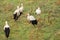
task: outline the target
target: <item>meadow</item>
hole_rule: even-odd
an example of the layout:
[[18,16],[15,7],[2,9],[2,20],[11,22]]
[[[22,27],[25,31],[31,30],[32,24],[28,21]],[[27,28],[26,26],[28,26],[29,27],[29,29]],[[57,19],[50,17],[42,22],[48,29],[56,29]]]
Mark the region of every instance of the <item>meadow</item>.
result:
[[[0,0],[0,40],[60,40],[60,0]],[[22,2],[24,5],[24,11],[22,15],[20,16],[22,17],[18,17],[20,18],[16,21],[14,21],[13,16],[14,10],[15,12],[16,6],[18,6],[19,4],[19,7]],[[28,12],[32,15],[37,19],[38,19],[39,23],[38,21],[38,25],[33,26],[32,24],[27,21],[26,16],[26,15]],[[6,39],[3,28],[5,24],[5,21],[8,21],[8,23],[10,26],[10,35],[8,39]],[[41,13],[40,15],[36,15],[35,11],[38,6],[40,7],[42,12]]]

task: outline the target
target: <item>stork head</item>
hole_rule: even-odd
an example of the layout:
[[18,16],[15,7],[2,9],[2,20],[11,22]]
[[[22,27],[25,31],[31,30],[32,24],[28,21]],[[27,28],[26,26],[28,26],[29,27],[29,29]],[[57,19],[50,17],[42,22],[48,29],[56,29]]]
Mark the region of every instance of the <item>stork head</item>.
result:
[[8,22],[6,20],[5,24],[8,25]]
[[17,9],[19,9],[19,6],[17,6]]
[[21,3],[21,6],[23,6],[23,3]]
[[29,14],[28,12],[27,16],[31,15]]
[[7,24],[7,20],[5,23]]
[[40,7],[37,8],[40,9]]

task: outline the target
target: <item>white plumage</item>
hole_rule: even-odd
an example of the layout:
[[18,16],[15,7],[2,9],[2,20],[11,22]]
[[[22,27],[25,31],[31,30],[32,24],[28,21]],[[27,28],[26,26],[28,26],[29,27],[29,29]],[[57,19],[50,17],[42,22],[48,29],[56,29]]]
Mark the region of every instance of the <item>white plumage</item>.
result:
[[36,14],[41,14],[41,9],[38,7],[36,10]]
[[18,20],[18,19],[23,12],[23,4],[21,2],[21,7],[17,6],[17,8],[14,12],[13,16],[14,16],[15,21]]
[[20,8],[18,5],[17,8],[14,12],[15,15],[17,12],[17,16],[19,16],[22,11],[23,13],[24,7],[23,9],[23,4],[22,2]]
[[10,27],[7,22],[6,20],[4,28],[5,31],[5,28],[10,28]]
[[24,10],[23,3],[21,3],[20,9],[19,7],[20,12],[24,12],[22,11]]
[[14,12],[15,15],[17,12],[17,16],[21,15],[20,14],[19,10],[19,6],[17,6],[17,8]]
[[19,6],[17,6],[17,8],[14,12],[13,16],[15,20],[15,21],[19,19],[18,18],[20,15]]
[[37,21],[34,17],[34,16],[27,14],[27,20],[31,22],[33,25],[37,25]]
[[10,27],[7,22],[6,20],[4,28],[5,35],[8,39],[10,32]]
[[34,17],[34,16],[27,14],[27,20],[31,21],[36,19]]

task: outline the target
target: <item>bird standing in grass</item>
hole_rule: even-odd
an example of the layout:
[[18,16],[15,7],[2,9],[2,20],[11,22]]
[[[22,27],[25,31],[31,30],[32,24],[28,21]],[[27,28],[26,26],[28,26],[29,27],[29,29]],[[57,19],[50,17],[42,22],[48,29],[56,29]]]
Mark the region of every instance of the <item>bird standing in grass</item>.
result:
[[35,16],[33,16],[28,13],[27,16],[27,20],[30,21],[33,25],[37,25],[38,22],[37,21],[34,17]]
[[23,4],[22,2],[20,8],[18,5],[17,8],[14,12],[13,16],[14,16],[15,21],[18,20],[18,19],[21,15],[23,13],[24,7],[23,9]]
[[8,39],[10,32],[10,27],[7,22],[6,20],[4,28],[5,35]]
[[19,6],[17,6],[17,8],[14,12],[13,16],[14,16],[15,21],[18,20],[19,15],[20,17]]
[[36,10],[36,14],[38,15],[41,14],[41,10],[39,6]]
[[22,2],[21,5],[19,9],[20,13],[20,16],[22,14],[24,9],[23,4]]

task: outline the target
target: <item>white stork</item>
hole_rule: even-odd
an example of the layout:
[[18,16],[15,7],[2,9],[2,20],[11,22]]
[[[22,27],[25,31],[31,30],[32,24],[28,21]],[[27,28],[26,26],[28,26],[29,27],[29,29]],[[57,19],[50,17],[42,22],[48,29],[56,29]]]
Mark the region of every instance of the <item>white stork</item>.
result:
[[7,22],[8,21],[5,22],[4,31],[7,38],[8,38],[10,33],[10,27]]
[[22,2],[21,5],[19,9],[20,13],[20,16],[22,14],[24,9],[23,4]]
[[37,20],[34,18],[35,17],[29,14],[27,14],[27,20],[31,22],[33,25],[37,25]]
[[15,10],[13,15],[15,20],[16,21],[20,15],[19,8],[19,7],[18,5],[16,10]]
[[36,10],[36,14],[38,15],[41,14],[41,10],[39,6]]

